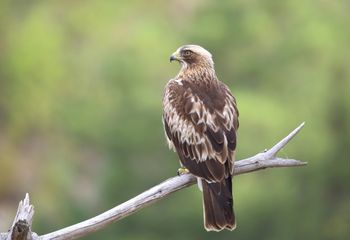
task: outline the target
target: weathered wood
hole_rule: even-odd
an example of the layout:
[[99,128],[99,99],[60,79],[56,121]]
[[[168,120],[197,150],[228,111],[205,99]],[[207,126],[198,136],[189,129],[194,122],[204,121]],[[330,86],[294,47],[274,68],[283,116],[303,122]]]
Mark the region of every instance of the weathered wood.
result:
[[[159,184],[131,199],[99,215],[84,221],[62,229],[40,236],[31,232],[31,225],[34,212],[33,207],[29,202],[28,193],[24,200],[20,202],[16,217],[9,233],[1,233],[0,240],[11,240],[9,239],[20,240],[24,239],[31,240],[57,240],[76,239],[101,229],[112,223],[130,215],[143,208],[165,197],[172,193],[189,186],[193,185],[196,181],[196,177],[190,174],[173,177]],[[268,168],[279,167],[288,167],[303,166],[308,163],[297,160],[281,158],[277,157],[277,153],[300,131],[304,124],[304,122],[287,136],[270,149],[246,159],[235,162],[234,175],[238,175]],[[26,230],[30,234],[25,234]],[[16,238],[11,238],[13,236]]]
[[29,196],[28,192],[24,198],[25,199],[20,201],[16,215],[12,225],[8,233],[6,234],[2,234],[0,235],[0,239],[13,240],[32,240],[32,237],[37,237],[37,235],[36,234],[31,232],[31,229],[32,221],[34,213],[34,209],[33,205],[30,204]]

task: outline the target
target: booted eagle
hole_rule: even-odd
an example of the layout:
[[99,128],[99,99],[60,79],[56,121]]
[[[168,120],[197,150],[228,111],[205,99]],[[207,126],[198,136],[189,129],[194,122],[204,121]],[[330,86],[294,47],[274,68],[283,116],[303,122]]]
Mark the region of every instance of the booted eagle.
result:
[[223,229],[233,230],[236,226],[235,217],[233,209],[232,184],[236,144],[236,133],[238,126],[238,112],[235,99],[226,85],[218,80],[214,68],[212,56],[206,49],[196,45],[186,45],[181,47],[170,57],[170,61],[178,61],[181,65],[181,69],[177,76],[169,81],[166,86],[163,98],[163,121],[167,140],[170,148],[177,152],[183,171],[187,171],[198,177],[198,184],[203,192],[204,226],[207,231],[219,231]]

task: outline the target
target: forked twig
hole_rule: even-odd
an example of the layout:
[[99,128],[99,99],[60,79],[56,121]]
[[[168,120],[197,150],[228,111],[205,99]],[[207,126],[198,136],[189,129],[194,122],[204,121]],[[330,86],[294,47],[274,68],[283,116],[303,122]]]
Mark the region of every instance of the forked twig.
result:
[[[29,199],[28,195],[20,202],[18,211],[10,232],[0,234],[0,240],[21,240],[26,238],[13,238],[13,233],[20,221],[25,219],[28,226],[28,233],[27,240],[57,240],[76,239],[101,229],[112,223],[130,215],[143,208],[163,198],[176,191],[192,185],[196,182],[196,178],[191,173],[171,178],[157,185],[133,198],[101,214],[87,220],[59,230],[40,236],[31,232],[30,228],[34,211],[32,205],[29,204]],[[255,155],[249,158],[235,162],[234,176],[267,168],[278,167],[288,167],[303,166],[308,163],[292,159],[286,159],[277,157],[277,153],[303,128],[304,122],[288,135],[267,151]]]

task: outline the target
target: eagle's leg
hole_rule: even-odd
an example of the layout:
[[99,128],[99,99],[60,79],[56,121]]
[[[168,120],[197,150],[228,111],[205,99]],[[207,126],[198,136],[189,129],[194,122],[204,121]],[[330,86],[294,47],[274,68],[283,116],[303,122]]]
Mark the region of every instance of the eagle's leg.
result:
[[181,167],[177,170],[177,174],[178,176],[189,173],[189,170],[186,168],[182,166],[183,167]]

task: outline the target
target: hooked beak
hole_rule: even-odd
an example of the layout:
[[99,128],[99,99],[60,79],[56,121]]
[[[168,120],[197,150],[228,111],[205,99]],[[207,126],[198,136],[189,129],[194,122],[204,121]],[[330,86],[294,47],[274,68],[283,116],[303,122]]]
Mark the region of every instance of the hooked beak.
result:
[[175,61],[173,60],[180,61],[181,60],[180,55],[178,52],[173,53],[170,57],[170,62]]

